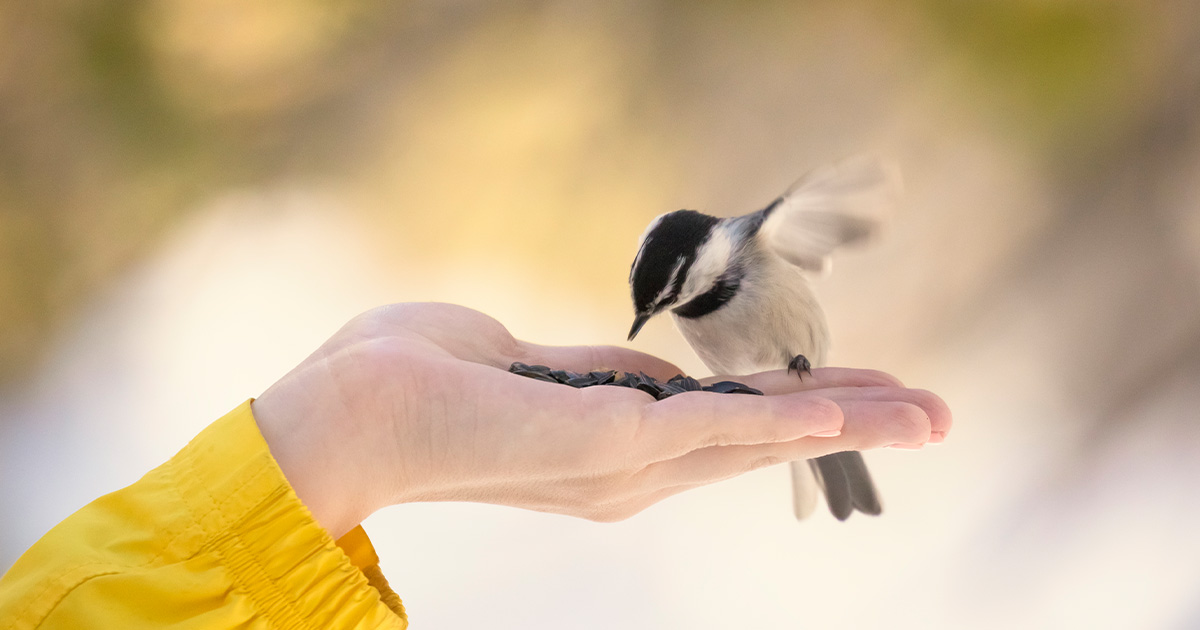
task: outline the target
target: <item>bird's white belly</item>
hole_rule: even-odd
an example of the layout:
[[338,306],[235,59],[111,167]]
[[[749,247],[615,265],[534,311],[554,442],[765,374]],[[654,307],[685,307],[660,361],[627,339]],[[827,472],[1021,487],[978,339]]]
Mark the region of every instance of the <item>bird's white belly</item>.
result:
[[803,278],[791,273],[777,277],[777,282],[769,287],[761,281],[746,281],[737,295],[717,311],[698,318],[690,319],[673,315],[677,328],[707,367],[717,375],[739,375],[785,367],[796,354],[804,354],[814,367],[823,365],[828,348],[828,333],[823,313]]

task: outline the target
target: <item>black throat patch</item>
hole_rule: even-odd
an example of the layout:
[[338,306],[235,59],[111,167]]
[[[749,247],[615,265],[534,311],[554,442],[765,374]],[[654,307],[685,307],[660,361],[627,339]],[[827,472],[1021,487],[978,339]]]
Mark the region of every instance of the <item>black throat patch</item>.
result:
[[681,317],[691,319],[698,318],[711,313],[719,309],[729,302],[739,291],[742,277],[741,270],[731,270],[718,279],[718,280],[710,290],[703,294],[672,310],[672,312]]

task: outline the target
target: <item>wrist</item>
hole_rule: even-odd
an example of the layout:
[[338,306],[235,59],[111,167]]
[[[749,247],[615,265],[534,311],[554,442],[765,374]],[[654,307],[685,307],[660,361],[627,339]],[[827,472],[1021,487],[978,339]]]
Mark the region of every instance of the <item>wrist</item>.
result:
[[341,451],[347,446],[345,436],[339,436],[333,415],[322,409],[312,398],[290,392],[285,382],[280,381],[252,403],[252,413],[271,454],[295,493],[317,522],[336,539],[350,531],[375,510],[367,499],[371,494],[362,484],[363,475],[357,475],[355,469],[361,462]]

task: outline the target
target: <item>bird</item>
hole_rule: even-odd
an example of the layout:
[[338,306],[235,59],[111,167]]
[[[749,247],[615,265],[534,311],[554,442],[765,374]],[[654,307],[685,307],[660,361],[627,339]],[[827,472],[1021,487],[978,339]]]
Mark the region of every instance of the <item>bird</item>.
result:
[[[679,331],[707,368],[717,375],[742,375],[785,367],[800,377],[825,364],[831,340],[825,316],[811,288],[810,279],[830,273],[832,253],[839,248],[862,243],[877,234],[897,206],[901,189],[899,170],[893,163],[874,156],[856,156],[809,171],[763,209],[740,216],[721,218],[693,210],[677,210],[656,216],[641,235],[628,279],[636,315],[628,337],[631,342],[650,318],[668,310]],[[791,463],[794,515],[802,521],[815,511],[819,489],[835,519],[845,521],[855,510],[868,515],[881,515],[882,504],[861,452],[849,451]]]

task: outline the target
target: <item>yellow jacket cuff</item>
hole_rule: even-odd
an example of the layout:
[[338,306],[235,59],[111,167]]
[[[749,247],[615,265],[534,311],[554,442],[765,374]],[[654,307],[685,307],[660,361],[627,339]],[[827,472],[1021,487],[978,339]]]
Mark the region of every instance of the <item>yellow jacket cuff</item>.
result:
[[170,625],[185,628],[281,628],[310,629],[371,628],[406,629],[404,608],[378,569],[378,559],[364,531],[358,527],[335,542],[315,520],[293,492],[259,432],[248,401],[204,430],[173,458],[132,485],[94,501],[63,521],[28,550],[0,580],[0,628],[159,628]]

